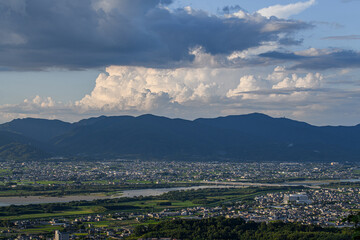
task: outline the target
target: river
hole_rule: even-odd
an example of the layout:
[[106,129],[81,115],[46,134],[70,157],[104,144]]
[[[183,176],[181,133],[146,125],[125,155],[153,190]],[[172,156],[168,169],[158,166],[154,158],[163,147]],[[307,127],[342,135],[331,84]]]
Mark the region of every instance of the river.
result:
[[172,191],[187,190],[195,189],[214,188],[228,188],[232,186],[214,186],[208,185],[210,186],[198,186],[188,187],[168,188],[150,189],[128,190],[122,191],[121,194],[109,196],[97,195],[98,194],[80,195],[72,195],[60,197],[35,196],[19,197],[0,197],[0,207],[4,206],[17,205],[39,204],[48,203],[59,203],[64,202],[79,201],[83,200],[86,201],[90,201],[99,199],[120,198],[125,197],[150,196],[158,196],[165,193]]
[[[120,198],[124,197],[153,196],[158,196],[164,193],[172,191],[187,190],[195,189],[216,188],[242,187],[257,186],[269,187],[294,186],[318,186],[322,185],[329,184],[329,181],[300,181],[302,182],[272,183],[262,183],[240,182],[203,182],[209,184],[214,184],[212,185],[197,186],[189,187],[166,188],[150,189],[126,190],[121,192],[121,194],[109,196],[97,195],[98,194],[80,195],[74,195],[59,197],[36,196],[18,197],[0,197],[0,206],[21,205],[35,204],[50,203],[56,203],[76,201],[90,201],[99,199]],[[345,180],[340,180],[340,182],[359,182],[360,179],[343,179]]]

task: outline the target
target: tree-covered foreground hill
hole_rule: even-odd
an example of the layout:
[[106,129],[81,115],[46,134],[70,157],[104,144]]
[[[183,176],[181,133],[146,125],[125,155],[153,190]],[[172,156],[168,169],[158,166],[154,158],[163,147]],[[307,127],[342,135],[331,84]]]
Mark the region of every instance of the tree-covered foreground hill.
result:
[[159,224],[145,226],[141,225],[136,227],[132,238],[137,239],[141,238],[145,239],[150,238],[169,238],[187,240],[185,239],[227,240],[234,240],[238,239],[251,240],[307,240],[340,240],[353,239],[353,233],[352,229],[323,228],[319,226],[311,225],[304,225],[293,223],[273,222],[267,223],[245,222],[242,218],[230,219],[222,217],[199,220],[189,220],[179,219],[160,222]]

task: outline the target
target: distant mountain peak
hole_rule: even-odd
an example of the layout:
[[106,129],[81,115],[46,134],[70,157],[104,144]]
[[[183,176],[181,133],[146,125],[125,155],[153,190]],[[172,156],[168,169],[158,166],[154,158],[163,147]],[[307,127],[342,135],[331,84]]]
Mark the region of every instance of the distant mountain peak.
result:
[[168,118],[163,116],[159,116],[151,114],[145,114],[141,115],[135,118],[144,119],[170,119]]

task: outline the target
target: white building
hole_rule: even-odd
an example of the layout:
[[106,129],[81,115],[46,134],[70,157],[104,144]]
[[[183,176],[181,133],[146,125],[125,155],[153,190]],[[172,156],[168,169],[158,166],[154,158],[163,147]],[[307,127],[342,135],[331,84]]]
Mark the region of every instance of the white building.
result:
[[311,204],[312,202],[313,201],[309,200],[307,195],[305,194],[307,193],[301,193],[297,194],[288,194],[284,196],[284,203],[287,204],[293,203],[298,204]]
[[55,234],[54,240],[69,240],[69,234],[67,233],[61,233],[61,232],[57,230],[56,229]]

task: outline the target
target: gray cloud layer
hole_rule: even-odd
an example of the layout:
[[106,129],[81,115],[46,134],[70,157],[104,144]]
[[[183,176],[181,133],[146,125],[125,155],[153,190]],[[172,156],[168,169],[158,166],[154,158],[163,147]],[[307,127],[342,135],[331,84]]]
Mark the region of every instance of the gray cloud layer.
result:
[[307,55],[303,55],[295,53],[289,52],[285,52],[273,51],[262,54],[259,55],[262,57],[285,61],[292,61],[296,63],[289,69],[299,69],[318,70],[322,70],[338,68],[356,68],[360,67],[360,53],[355,51],[349,50],[343,50],[339,49],[331,50],[319,54]]
[[360,40],[360,35],[345,35],[343,36],[329,36],[321,39],[328,40]]
[[311,27],[311,25],[303,22],[262,17],[258,14],[244,14],[243,18],[210,15],[206,12],[189,9],[180,9],[172,11],[167,8],[172,0],[84,0],[80,1],[66,0],[0,0],[0,67],[7,69],[42,69],[50,67],[57,67],[70,69],[99,67],[111,65],[124,65],[161,66],[168,67],[172,64],[178,66],[191,61],[194,57],[189,53],[189,49],[200,46],[207,52],[213,55],[229,54],[235,51],[240,51],[253,47],[261,46],[265,42],[274,41],[284,45],[289,44],[300,44],[297,40],[292,38],[291,34],[302,29]]

